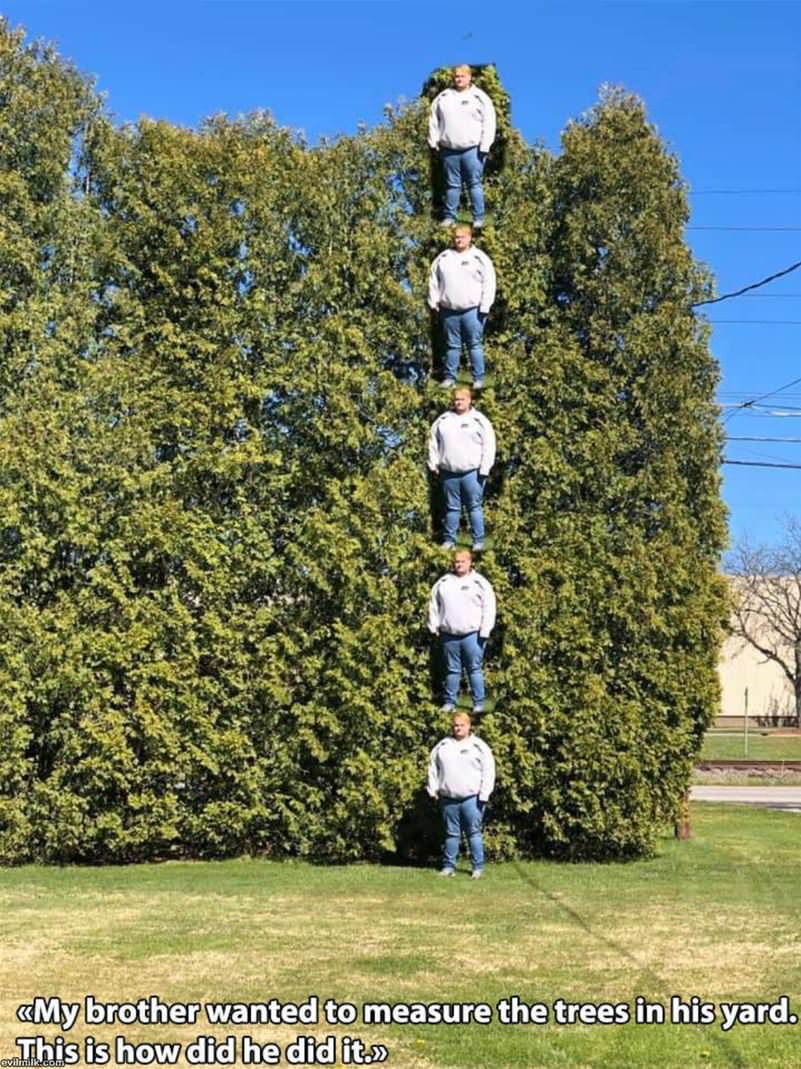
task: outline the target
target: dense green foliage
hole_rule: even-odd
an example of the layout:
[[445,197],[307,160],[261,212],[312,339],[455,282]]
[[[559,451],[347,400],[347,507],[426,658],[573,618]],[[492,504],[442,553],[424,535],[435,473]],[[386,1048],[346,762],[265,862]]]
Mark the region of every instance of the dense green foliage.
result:
[[[444,403],[431,382],[425,283],[434,244],[425,102],[389,114],[383,126],[310,149],[261,112],[236,121],[216,117],[195,131],[151,121],[116,129],[79,73],[0,24],[1,501],[0,563],[0,856],[8,860],[125,860],[179,853],[208,856],[247,851],[348,859],[416,849],[421,837],[413,816],[428,749],[445,727],[434,712],[424,617],[428,588],[447,565],[433,544],[423,457],[427,428]],[[714,570],[724,528],[717,492],[718,437],[711,400],[716,372],[689,303],[706,285],[681,238],[686,206],[676,168],[635,99],[612,93],[567,132],[559,159],[524,144],[509,126],[502,167],[487,181],[495,225],[482,243],[499,269],[500,293],[489,324],[487,351],[500,385],[481,402],[502,443],[487,510],[495,547],[480,564],[500,595],[501,619],[490,651],[489,680],[498,705],[480,729],[498,753],[502,774],[488,836],[496,851],[610,857],[646,852],[658,821],[672,814],[716,698],[715,656],[723,596]]]

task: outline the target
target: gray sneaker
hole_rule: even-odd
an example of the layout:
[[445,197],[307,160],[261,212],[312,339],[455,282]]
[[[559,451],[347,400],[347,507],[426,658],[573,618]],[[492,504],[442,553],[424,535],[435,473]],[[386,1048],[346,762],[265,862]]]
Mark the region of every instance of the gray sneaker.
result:
[[440,387],[444,389],[449,389],[455,386],[455,379],[447,377],[440,382]]
[[483,870],[481,869],[474,869],[471,873],[471,879],[476,880],[481,878]]
[[437,872],[437,877],[453,877],[455,873],[453,869],[447,868],[443,868]]
[[472,388],[477,390],[484,389],[485,384],[483,379],[474,379],[472,383]]
[[485,545],[484,541],[477,541],[472,544],[472,550],[476,552],[480,552],[485,549]]
[[452,713],[456,706],[452,703],[446,702],[440,707],[440,712],[447,713]]

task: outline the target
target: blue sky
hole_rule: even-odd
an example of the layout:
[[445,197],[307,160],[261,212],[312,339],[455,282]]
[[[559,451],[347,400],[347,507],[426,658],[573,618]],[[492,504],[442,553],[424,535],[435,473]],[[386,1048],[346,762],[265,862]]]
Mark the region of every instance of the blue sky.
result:
[[[801,4],[796,2],[705,2],[645,0],[570,3],[407,3],[400,0],[349,2],[225,2],[106,5],[8,0],[2,12],[32,36],[50,39],[107,93],[109,107],[121,122],[145,114],[192,126],[208,114],[269,108],[281,123],[305,130],[309,137],[354,131],[358,122],[380,122],[384,102],[417,96],[424,78],[437,65],[454,62],[495,62],[511,96],[513,120],[527,138],[558,150],[560,129],[594,102],[600,83],[622,84],[642,97],[692,187],[693,227],[761,228],[687,231],[696,255],[713,267],[721,294],[740,288],[801,260]],[[801,376],[801,269],[747,296],[706,309],[715,325],[712,348],[721,365],[720,402],[733,405],[767,394]],[[725,466],[722,472],[733,538],[776,539],[784,513],[801,514],[801,470]],[[765,409],[724,410],[728,435],[801,438],[801,382],[764,400]],[[801,464],[801,444],[730,441],[725,455],[741,461]]]

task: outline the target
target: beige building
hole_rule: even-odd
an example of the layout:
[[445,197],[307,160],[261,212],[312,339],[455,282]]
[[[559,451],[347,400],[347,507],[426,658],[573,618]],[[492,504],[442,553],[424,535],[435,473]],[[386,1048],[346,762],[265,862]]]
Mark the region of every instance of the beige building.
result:
[[721,701],[721,714],[730,717],[742,717],[745,713],[747,688],[748,716],[767,721],[795,721],[793,689],[789,681],[781,668],[774,662],[768,661],[749,644],[741,639],[730,637],[724,644],[719,665],[722,694]]
[[[722,691],[721,714],[726,717],[744,717],[747,704],[749,718],[754,718],[762,723],[795,723],[795,703],[792,685],[782,669],[775,661],[769,660],[744,639],[731,636],[724,643],[719,664],[719,671]],[[769,646],[773,637],[764,628],[761,636]],[[791,650],[785,652],[791,658]]]

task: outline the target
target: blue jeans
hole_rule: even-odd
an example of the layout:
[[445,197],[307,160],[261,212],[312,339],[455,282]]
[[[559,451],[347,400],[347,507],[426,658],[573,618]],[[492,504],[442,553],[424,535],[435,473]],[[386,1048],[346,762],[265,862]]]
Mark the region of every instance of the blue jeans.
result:
[[459,851],[462,830],[467,837],[474,871],[482,869],[484,864],[484,854],[481,828],[485,803],[480,803],[477,794],[464,799],[439,798],[445,833],[443,852],[443,869],[451,869],[455,867]]
[[463,181],[467,185],[474,218],[483,220],[485,212],[484,194],[481,182],[483,174],[484,163],[479,154],[478,145],[465,149],[440,148],[446,189],[445,219],[455,220],[459,206],[462,185]]
[[482,338],[484,322],[476,306],[465,310],[440,308],[440,320],[445,338],[446,350],[445,364],[447,377],[455,379],[458,372],[463,341],[469,350],[473,379],[484,379],[485,364],[482,346]]
[[483,541],[485,532],[482,507],[484,482],[477,469],[459,473],[441,470],[440,475],[446,505],[444,528],[445,542],[455,542],[458,530],[462,504],[466,506],[474,542]]
[[440,633],[446,660],[445,698],[446,703],[455,705],[458,695],[463,665],[467,673],[474,704],[482,704],[485,699],[485,691],[482,668],[483,657],[486,640],[479,637],[478,631],[462,635]]

